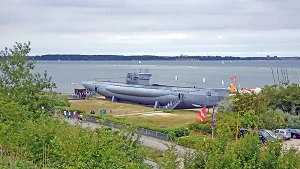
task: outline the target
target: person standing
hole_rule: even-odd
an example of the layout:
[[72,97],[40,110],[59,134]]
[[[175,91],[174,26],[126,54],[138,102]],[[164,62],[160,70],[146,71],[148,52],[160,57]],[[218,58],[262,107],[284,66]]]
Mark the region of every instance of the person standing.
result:
[[71,119],[71,111],[68,111],[68,119]]

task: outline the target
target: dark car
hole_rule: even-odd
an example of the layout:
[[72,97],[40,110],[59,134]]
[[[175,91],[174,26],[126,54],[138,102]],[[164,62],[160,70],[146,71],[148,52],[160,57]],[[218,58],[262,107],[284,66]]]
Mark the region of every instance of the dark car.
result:
[[273,142],[278,139],[283,139],[280,137],[281,136],[276,134],[270,130],[259,130],[258,133],[259,131],[259,135],[261,142],[262,140],[263,144],[266,144],[268,142]]
[[238,137],[240,138],[244,136],[246,132],[247,133],[248,132],[248,128],[240,128],[239,131]]
[[291,137],[295,139],[298,138],[300,138],[300,130],[298,129],[287,129],[287,132],[288,130],[291,134]]
[[[276,139],[280,139],[279,136],[272,132],[273,131],[267,130],[258,130],[259,139],[261,140],[264,145],[266,145],[266,143],[270,141],[270,142],[274,142]],[[253,130],[250,129],[250,130],[247,128],[241,128],[239,131],[238,137],[240,138],[244,136],[247,132],[251,131],[255,131]]]

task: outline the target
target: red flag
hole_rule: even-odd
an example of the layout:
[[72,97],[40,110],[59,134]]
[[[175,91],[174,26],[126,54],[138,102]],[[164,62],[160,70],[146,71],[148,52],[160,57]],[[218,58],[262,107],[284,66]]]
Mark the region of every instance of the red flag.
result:
[[205,106],[201,108],[198,113],[197,121],[200,122],[205,122],[206,120],[206,106]]
[[233,83],[236,83],[237,81],[236,77],[234,75],[231,79]]

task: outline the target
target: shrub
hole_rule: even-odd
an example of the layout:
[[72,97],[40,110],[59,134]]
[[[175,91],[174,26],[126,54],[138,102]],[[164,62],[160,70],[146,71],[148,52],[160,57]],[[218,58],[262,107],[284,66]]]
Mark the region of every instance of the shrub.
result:
[[164,113],[172,113],[174,111],[172,110],[163,110]]
[[228,95],[226,96],[225,97],[225,98],[219,102],[217,108],[218,112],[231,112],[233,111],[232,107],[233,103],[233,99]]

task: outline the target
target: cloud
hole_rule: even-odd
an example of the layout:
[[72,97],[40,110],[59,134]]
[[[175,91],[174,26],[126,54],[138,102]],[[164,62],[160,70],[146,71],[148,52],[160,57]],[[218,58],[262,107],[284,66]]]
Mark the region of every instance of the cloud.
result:
[[135,53],[139,52],[146,53],[172,53],[176,54],[185,53],[222,52],[235,52],[247,55],[258,55],[258,52],[267,52],[278,55],[282,54],[299,55],[300,33],[300,12],[297,8],[300,4],[297,0],[210,0],[199,1],[195,0],[153,0],[149,1],[143,0],[113,0],[109,1],[99,0],[89,0],[85,1],[79,0],[17,0],[13,1],[3,0],[0,9],[0,47],[11,46],[14,41],[22,42],[31,41],[34,54],[58,53]]

